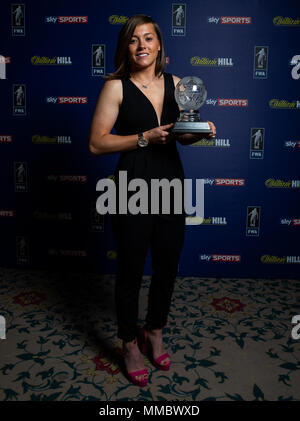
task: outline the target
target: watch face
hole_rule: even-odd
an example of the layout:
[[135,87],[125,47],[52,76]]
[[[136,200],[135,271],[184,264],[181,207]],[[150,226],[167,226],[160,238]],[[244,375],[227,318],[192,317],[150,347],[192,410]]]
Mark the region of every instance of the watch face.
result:
[[143,138],[145,137],[140,137],[138,141],[139,146],[143,147],[148,145],[148,143],[147,139]]

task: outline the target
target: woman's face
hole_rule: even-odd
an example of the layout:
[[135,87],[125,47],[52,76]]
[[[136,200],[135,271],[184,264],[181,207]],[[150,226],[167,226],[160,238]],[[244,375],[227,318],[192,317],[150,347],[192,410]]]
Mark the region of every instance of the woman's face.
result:
[[156,63],[156,59],[160,50],[160,44],[154,28],[152,23],[148,23],[144,24],[138,25],[135,29],[129,44],[128,50],[129,54],[129,58],[132,70],[139,70],[150,66]]

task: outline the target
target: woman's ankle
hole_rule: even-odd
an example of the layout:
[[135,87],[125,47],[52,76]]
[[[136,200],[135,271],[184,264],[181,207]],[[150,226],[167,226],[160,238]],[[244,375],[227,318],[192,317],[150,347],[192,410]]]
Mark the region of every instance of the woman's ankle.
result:
[[129,350],[137,347],[137,339],[135,338],[134,340],[130,341],[124,341],[123,339],[123,348]]
[[162,335],[162,329],[153,328],[155,329],[149,328],[151,329],[147,329],[147,332],[154,335]]

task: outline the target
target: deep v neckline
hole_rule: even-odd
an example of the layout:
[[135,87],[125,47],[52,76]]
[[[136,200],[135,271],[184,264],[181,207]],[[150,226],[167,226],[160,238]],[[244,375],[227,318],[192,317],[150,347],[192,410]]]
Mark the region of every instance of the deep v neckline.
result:
[[129,78],[128,78],[129,80],[132,84],[142,95],[148,102],[151,106],[154,113],[155,114],[158,125],[159,126],[161,126],[161,123],[163,116],[165,102],[166,92],[166,82],[165,73],[163,73],[164,81],[164,93],[163,98],[162,109],[160,117],[160,119],[155,108],[153,104],[150,100],[138,86]]

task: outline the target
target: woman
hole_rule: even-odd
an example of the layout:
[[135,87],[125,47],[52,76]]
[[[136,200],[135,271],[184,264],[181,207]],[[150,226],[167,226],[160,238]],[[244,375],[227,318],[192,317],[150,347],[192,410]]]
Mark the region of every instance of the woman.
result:
[[[107,77],[98,99],[91,124],[89,140],[89,151],[95,155],[120,152],[120,157],[115,173],[115,181],[118,189],[120,182],[119,171],[127,171],[127,182],[134,178],[141,178],[149,184],[153,178],[171,180],[178,177],[183,183],[184,175],[176,144],[176,139],[182,144],[188,144],[198,140],[197,135],[184,134],[179,137],[168,133],[179,114],[178,106],[174,98],[174,89],[180,78],[164,72],[166,62],[162,37],[159,27],[150,17],[143,15],[135,15],[129,19],[120,31],[115,57],[115,72]],[[111,217],[117,248],[117,269],[115,294],[118,329],[118,337],[123,340],[124,360],[128,376],[133,383],[143,387],[147,384],[148,376],[137,341],[138,299],[147,251],[151,247],[153,273],[149,290],[148,309],[146,324],[142,330],[141,349],[144,354],[149,346],[153,363],[157,368],[168,370],[170,366],[170,355],[163,350],[162,329],[166,324],[181,251],[184,239],[185,219],[184,211],[180,214],[162,214],[160,209],[158,214],[118,214]],[[216,133],[214,125],[209,123],[213,132],[212,137]],[[117,134],[110,134],[113,126]]]

